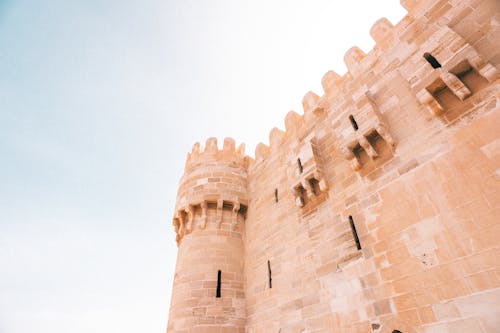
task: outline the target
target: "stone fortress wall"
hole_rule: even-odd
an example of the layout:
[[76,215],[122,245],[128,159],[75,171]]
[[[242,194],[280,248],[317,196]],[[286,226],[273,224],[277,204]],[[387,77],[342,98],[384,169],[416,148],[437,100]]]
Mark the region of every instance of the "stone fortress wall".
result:
[[500,133],[500,2],[492,0],[400,0],[409,13],[395,27],[386,19],[377,20],[370,32],[377,45],[367,54],[354,46],[343,57],[349,71],[343,76],[328,71],[323,78],[324,95],[308,92],[303,99],[303,116],[291,111],[285,118],[285,132],[275,128],[269,134],[269,145],[258,144],[254,160],[244,154],[244,146],[236,147],[233,139],[225,139],[221,150],[215,138],[208,139],[204,149],[196,143],[187,159],[185,173],[180,183],[174,222],[179,247],[168,329],[170,333],[365,332],[433,332],[437,333],[498,332],[500,325]]

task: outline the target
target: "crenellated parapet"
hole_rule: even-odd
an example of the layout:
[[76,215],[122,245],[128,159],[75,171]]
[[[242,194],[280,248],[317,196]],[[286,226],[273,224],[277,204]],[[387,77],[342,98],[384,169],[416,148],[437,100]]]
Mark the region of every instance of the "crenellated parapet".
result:
[[267,142],[256,145],[254,159],[245,155],[243,143],[237,147],[234,140],[209,138],[204,145],[196,143],[188,155],[178,191],[173,221],[178,251],[167,333],[206,332],[295,332],[307,331],[342,332],[495,332],[499,311],[475,304],[494,304],[500,297],[495,259],[498,255],[497,234],[499,149],[498,122],[500,118],[499,97],[500,41],[499,0],[399,0],[409,13],[398,23],[383,18],[377,20],[369,30],[375,44],[371,51],[354,46],[345,53],[346,74],[327,71],[321,81],[323,92],[306,92],[302,99],[302,110],[287,112],[283,126],[271,128]]
[[[377,160],[379,156],[375,141],[381,139],[393,152],[396,142],[387,122],[370,95],[371,90],[380,88],[380,74],[389,71],[395,76],[401,75],[408,83],[414,98],[435,115],[441,115],[446,108],[440,96],[446,90],[451,92],[458,100],[462,102],[475,93],[475,82],[466,82],[466,76],[473,71],[490,84],[499,78],[498,70],[466,40],[446,24],[450,19],[431,24],[428,11],[431,2],[423,0],[401,0],[401,4],[409,13],[402,21],[395,25],[385,18],[378,19],[369,31],[376,44],[373,50],[365,52],[356,46],[351,47],[345,54],[343,59],[348,70],[343,76],[329,70],[322,78],[322,85],[324,93],[320,95],[310,91],[305,94],[302,100],[303,115],[292,111],[285,116],[285,131],[271,131],[269,145],[262,143],[257,145],[255,152],[255,161],[257,166],[273,154],[285,137],[294,140],[305,137],[314,128],[315,123],[323,121],[327,117],[333,117],[332,129],[340,139],[338,148],[356,171],[361,170],[363,162],[360,154],[372,160]],[[408,26],[412,26],[412,31],[420,31],[420,33],[408,33]],[[357,123],[358,128],[354,129],[352,122]],[[337,117],[342,117],[342,121],[338,123]]]
[[206,140],[205,146],[203,146],[198,142],[193,145],[192,150],[187,156],[185,168],[185,173],[201,164],[210,163],[215,161],[231,163],[246,168],[248,164],[248,158],[245,154],[245,144],[243,143],[236,147],[234,138],[224,138],[222,150],[218,148],[218,143],[217,138],[213,137]]
[[[447,110],[440,97],[444,90],[450,92],[462,103],[475,93],[474,81],[466,82],[468,74],[474,72],[490,84],[499,78],[499,72],[478,50],[449,26],[450,18],[431,25],[426,25],[429,20],[425,13],[430,2],[422,0],[401,0],[401,5],[410,12],[402,21],[395,25],[385,18],[381,18],[373,24],[369,32],[376,44],[373,50],[365,52],[355,45],[344,54],[344,61],[348,70],[343,76],[329,70],[322,78],[323,95],[308,91],[302,99],[303,114],[290,111],[284,119],[285,131],[275,128],[270,131],[268,144],[260,143],[256,146],[254,161],[245,155],[243,143],[237,148],[233,139],[226,138],[220,150],[216,138],[209,138],[203,146],[197,142],[188,156],[178,196],[174,224],[180,238],[198,227],[204,229],[209,210],[215,210],[215,215],[220,222],[223,210],[231,210],[236,218],[246,208],[246,174],[251,164],[251,169],[265,167],[264,161],[277,154],[285,142],[297,142],[297,148],[288,164],[293,168],[291,186],[298,206],[302,206],[318,192],[326,192],[328,187],[324,178],[316,143],[323,134],[314,133],[315,125],[327,119],[331,130],[335,133],[337,149],[350,164],[354,171],[369,172],[371,167],[364,168],[364,164],[376,166],[394,154],[396,139],[390,128],[387,115],[379,109],[372,95],[380,90],[389,89],[390,81],[380,80],[379,72],[390,71],[393,77],[399,75],[407,82],[415,100],[436,115],[440,115]],[[408,33],[408,25],[415,25],[411,30],[419,30],[420,34]],[[297,161],[301,161],[303,171],[298,173]],[[195,223],[197,213],[202,217]]]
[[206,228],[208,223],[213,223],[216,228],[222,228],[223,215],[231,215],[229,224],[236,224],[239,220],[239,216],[244,216],[247,205],[247,170],[249,159],[244,153],[244,145],[240,145],[236,150],[234,140],[228,137],[224,141],[223,148],[219,150],[216,138],[209,138],[203,148],[197,142],[188,156],[184,175],[181,179],[178,192],[173,224],[175,228],[177,241],[179,244],[183,237],[197,229],[202,230]]

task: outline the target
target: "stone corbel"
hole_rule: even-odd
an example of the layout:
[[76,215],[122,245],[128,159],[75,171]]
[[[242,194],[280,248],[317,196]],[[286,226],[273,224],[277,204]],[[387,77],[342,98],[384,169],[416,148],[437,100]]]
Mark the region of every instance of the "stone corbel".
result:
[[178,218],[176,217],[175,216],[173,220],[173,224],[175,231],[175,233],[178,234],[179,232],[179,228],[180,224]]
[[319,182],[319,186],[320,190],[324,192],[328,190],[328,185],[325,179],[324,178],[320,178],[322,179]]
[[348,146],[343,146],[342,148],[341,146],[341,151],[345,159],[346,158],[351,163],[351,167],[356,171],[360,170],[361,169],[361,165],[351,148],[347,147]]
[[366,152],[372,160],[378,157],[378,154],[370,143],[363,134],[358,139],[358,141],[361,146]]
[[188,233],[192,232],[193,226],[194,214],[194,210],[193,206],[189,205],[188,206],[185,210],[186,215],[187,213],[187,218],[186,229],[187,233]]
[[319,190],[323,192],[328,190],[328,185],[325,179],[323,178],[321,170],[316,169],[313,173],[314,178],[319,181]]
[[389,132],[388,128],[386,124],[382,122],[379,122],[375,127],[376,130],[379,135],[383,138],[393,151],[397,143]]
[[296,206],[301,207],[303,207],[305,203],[303,196],[304,193],[303,192],[305,190],[301,183],[298,183],[292,187],[292,191],[294,195],[295,199],[295,202]]
[[433,115],[438,116],[442,114],[444,110],[442,107],[432,95],[426,88],[424,88],[417,93],[416,96],[419,101],[419,102],[428,107],[428,108],[431,112]]
[[178,215],[180,217],[178,217],[180,224],[178,231],[178,235],[180,236],[181,239],[185,234],[185,221],[184,214],[180,211]]
[[200,205],[201,205],[201,209],[202,211],[200,227],[202,230],[206,228],[207,220],[207,203],[206,201],[202,201]]
[[305,190],[307,197],[309,200],[313,198],[314,196],[313,189],[308,179],[304,178],[301,180],[301,184],[302,186]]
[[446,85],[453,93],[456,97],[457,97],[462,101],[464,100],[472,94],[471,92],[456,75],[447,71],[445,71],[441,69],[440,77]]
[[238,213],[240,209],[240,204],[239,202],[235,202],[234,204],[233,202],[232,217],[232,223],[235,224],[237,223]]
[[178,218],[174,216],[173,223],[175,229],[176,237],[176,241],[178,245],[180,242],[181,237],[179,233],[180,226],[180,222]]
[[221,227],[223,218],[223,201],[224,200],[220,199],[218,201],[217,199],[217,204],[216,219],[219,228]]

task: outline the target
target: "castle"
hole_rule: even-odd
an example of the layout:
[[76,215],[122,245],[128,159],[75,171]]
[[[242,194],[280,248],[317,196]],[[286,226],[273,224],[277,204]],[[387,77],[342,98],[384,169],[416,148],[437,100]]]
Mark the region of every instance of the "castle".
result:
[[409,13],[395,27],[386,19],[378,20],[369,32],[377,44],[367,55],[355,46],[346,52],[344,60],[349,70],[343,77],[329,71],[322,79],[324,93],[321,97],[309,91],[303,98],[303,116],[291,111],[285,118],[285,132],[275,128],[269,134],[269,145],[258,144],[254,159],[245,155],[243,144],[236,148],[234,140],[226,137],[221,150],[215,138],[209,138],[203,148],[197,142],[187,158],[184,174],[180,182],[173,221],[178,245],[178,256],[167,333],[237,333],[362,332],[491,333],[500,331],[500,74],[500,2],[496,0],[400,0]]

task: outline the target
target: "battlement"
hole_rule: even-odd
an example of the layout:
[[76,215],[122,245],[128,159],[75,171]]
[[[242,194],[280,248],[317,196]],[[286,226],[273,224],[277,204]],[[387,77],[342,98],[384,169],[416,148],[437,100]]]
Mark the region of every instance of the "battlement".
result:
[[[462,101],[472,94],[460,78],[472,70],[490,83],[497,80],[499,73],[495,66],[478,53],[476,49],[448,25],[454,15],[460,14],[459,10],[448,6],[442,1],[432,7],[434,0],[401,0],[401,5],[408,10],[408,15],[395,25],[385,18],[378,19],[369,31],[376,44],[373,49],[366,53],[357,46],[351,47],[345,54],[343,59],[348,71],[342,76],[333,71],[326,72],[321,81],[324,93],[319,95],[311,91],[307,92],[302,101],[303,115],[292,111],[285,116],[285,130],[276,135],[276,127],[269,134],[269,145],[260,142],[255,149],[255,167],[272,155],[285,137],[299,137],[317,122],[322,120],[327,113],[336,113],[339,117],[349,109],[353,108],[347,102],[355,103],[354,109],[367,108],[371,109],[371,119],[365,122],[361,118],[367,114],[361,110],[360,122],[364,128],[364,135],[358,136],[362,131],[356,133],[357,139],[352,134],[349,139],[345,139],[345,128],[332,129],[345,141],[339,148],[343,151],[345,157],[351,161],[354,169],[359,170],[361,165],[352,150],[360,149],[365,150],[371,159],[377,158],[378,154],[364,138],[374,133],[386,141],[393,150],[396,146],[396,142],[390,132],[389,126],[369,96],[372,90],[384,89],[375,81],[375,76],[393,67],[392,63],[401,65],[400,73],[409,83],[415,98],[435,115],[442,115],[446,102],[440,98],[443,89],[447,88]],[[408,26],[414,26],[420,29],[429,22],[435,22],[438,18],[442,20],[437,24],[439,30],[431,29],[432,37],[423,32],[418,36],[408,33]],[[442,67],[434,70],[426,59],[427,54],[433,54],[439,59],[443,59]],[[432,9],[449,10],[444,17],[430,16],[428,11],[430,5]],[[338,122],[332,126],[345,127]]]
[[500,204],[498,192],[500,99],[499,91],[500,39],[500,2],[493,0],[400,0],[409,13],[395,25],[385,18],[375,21],[369,32],[376,45],[367,52],[354,45],[343,56],[348,71],[342,75],[328,70],[321,80],[323,93],[308,91],[302,98],[302,112],[289,111],[284,120],[284,130],[274,126],[269,133],[268,143],[259,143],[255,149],[255,159],[245,156],[243,143],[237,149],[233,139],[226,137],[221,150],[215,138],[209,138],[203,147],[197,142],[188,155],[184,174],[180,182],[173,221],[179,250],[169,332],[205,331],[210,332],[412,332],[497,332],[499,309],[481,305],[496,303],[500,297],[498,278],[498,208]]
[[226,137],[223,142],[223,147],[219,150],[217,138],[212,137],[207,139],[203,147],[198,141],[193,146],[191,151],[187,156],[185,170],[187,172],[192,169],[201,164],[214,162],[233,163],[246,169],[249,162],[249,157],[245,155],[245,144],[241,143],[237,148],[233,138]]

